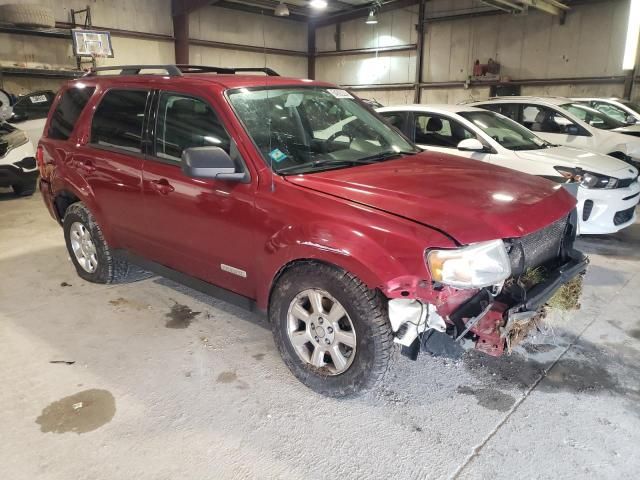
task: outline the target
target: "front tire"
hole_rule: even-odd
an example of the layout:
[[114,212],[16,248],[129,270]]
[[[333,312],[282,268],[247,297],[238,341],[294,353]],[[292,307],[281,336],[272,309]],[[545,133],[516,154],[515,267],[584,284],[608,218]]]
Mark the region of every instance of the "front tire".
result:
[[369,289],[355,276],[338,268],[323,264],[310,262],[295,266],[284,272],[277,282],[271,296],[269,315],[275,341],[286,365],[301,382],[311,389],[326,396],[341,397],[362,393],[372,388],[380,382],[387,370],[394,348],[392,333],[387,317],[386,302],[380,293]]
[[150,276],[150,274],[115,254],[105,240],[102,231],[89,210],[81,201],[72,205],[65,211],[63,226],[65,241],[68,252],[79,276],[87,281],[105,284],[139,280]]

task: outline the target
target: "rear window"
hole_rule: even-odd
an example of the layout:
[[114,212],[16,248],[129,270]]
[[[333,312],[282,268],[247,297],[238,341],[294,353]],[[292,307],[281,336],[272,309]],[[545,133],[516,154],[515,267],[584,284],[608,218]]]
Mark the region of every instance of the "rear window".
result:
[[91,130],[91,143],[107,147],[113,147],[136,153],[142,153],[142,132],[146,103],[149,92],[141,90],[110,90],[105,94],[94,115]]
[[75,87],[69,89],[64,92],[61,99],[52,115],[47,135],[50,138],[64,140],[68,139],[80,114],[95,90],[95,87]]

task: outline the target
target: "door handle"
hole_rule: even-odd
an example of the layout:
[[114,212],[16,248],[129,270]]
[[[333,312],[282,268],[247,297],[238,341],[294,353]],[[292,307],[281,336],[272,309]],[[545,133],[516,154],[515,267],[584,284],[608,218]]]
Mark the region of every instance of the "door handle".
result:
[[95,172],[96,168],[91,160],[87,159],[83,160],[80,160],[80,165],[82,169],[89,173]]
[[164,178],[160,178],[162,179],[150,181],[150,186],[151,190],[155,191],[163,195],[166,195],[174,191],[176,189]]

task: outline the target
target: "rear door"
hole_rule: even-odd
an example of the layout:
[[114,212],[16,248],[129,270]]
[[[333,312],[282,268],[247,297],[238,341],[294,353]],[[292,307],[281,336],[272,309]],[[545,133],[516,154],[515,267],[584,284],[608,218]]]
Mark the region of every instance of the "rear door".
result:
[[137,252],[144,251],[144,246],[142,237],[144,230],[143,207],[142,203],[143,127],[146,109],[150,100],[150,91],[145,89],[114,88],[106,91],[100,100],[93,115],[89,136],[88,143],[73,156],[73,164],[76,170],[82,174],[93,194],[102,221],[107,224],[118,246]]
[[246,168],[214,107],[208,100],[180,92],[160,91],[156,97],[151,135],[152,140],[144,167],[144,174],[145,238],[148,245],[146,256],[161,264],[249,297],[254,297],[255,252],[253,246],[254,183],[242,183],[211,179],[198,179],[187,177],[181,170],[181,154],[188,147],[217,146],[228,152],[241,168]]

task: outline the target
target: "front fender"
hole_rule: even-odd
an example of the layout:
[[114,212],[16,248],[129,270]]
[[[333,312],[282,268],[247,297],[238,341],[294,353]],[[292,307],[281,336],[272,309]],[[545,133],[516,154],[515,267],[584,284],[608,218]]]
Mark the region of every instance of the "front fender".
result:
[[421,284],[430,283],[423,257],[424,248],[416,237],[402,238],[403,229],[399,228],[397,232],[376,236],[365,230],[328,220],[296,226],[290,225],[283,228],[270,237],[265,245],[265,255],[260,256],[262,277],[257,294],[257,302],[261,308],[266,309],[273,281],[284,267],[298,260],[312,260],[332,264],[355,275],[371,289],[380,289],[387,297],[414,296]]

